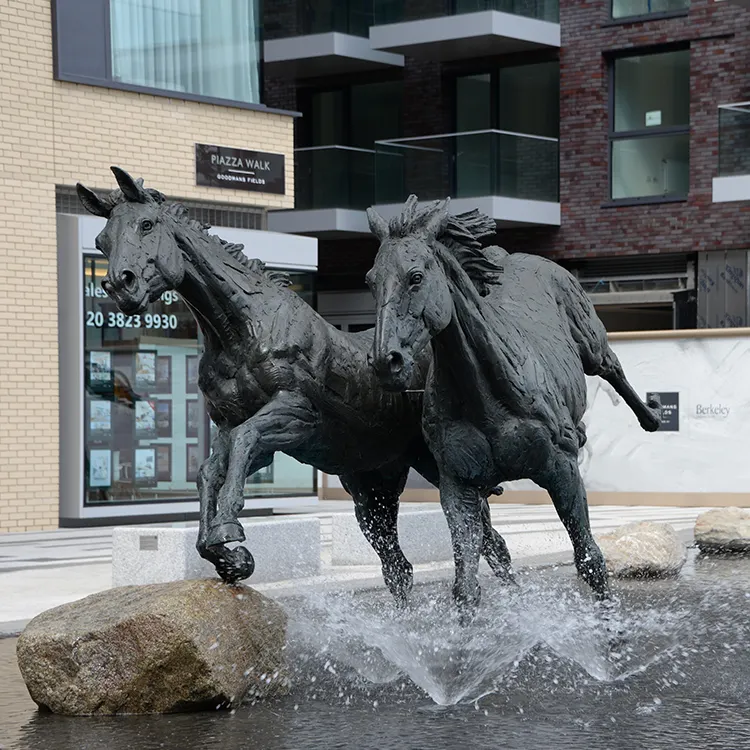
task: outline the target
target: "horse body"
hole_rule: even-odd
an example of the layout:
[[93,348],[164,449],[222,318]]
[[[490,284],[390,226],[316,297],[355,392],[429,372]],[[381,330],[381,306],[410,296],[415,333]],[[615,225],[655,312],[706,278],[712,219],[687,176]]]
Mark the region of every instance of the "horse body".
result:
[[[633,409],[645,430],[656,430],[660,422],[657,404],[644,404],[632,389],[607,341],[606,332],[585,292],[571,275],[553,262],[527,255],[509,255],[495,248],[485,253],[478,244],[482,223],[470,218],[480,231],[473,236],[461,217],[448,217],[446,205],[419,210],[413,196],[400,216],[388,225],[371,210],[370,226],[382,243],[369,279],[377,295],[378,321],[373,359],[386,386],[399,390],[412,371],[414,357],[429,340],[434,357],[425,387],[423,432],[440,470],[441,501],[452,533],[456,571],[454,595],[460,607],[471,612],[479,602],[478,567],[479,524],[478,487],[528,477],[547,490],[572,541],[578,572],[602,599],[610,596],[604,561],[590,531],[585,490],[577,467],[578,452],[586,440],[582,420],[586,406],[586,374],[604,377]],[[452,222],[452,233],[465,241],[441,242],[438,238]]]
[[[278,273],[243,255],[242,246],[230,244],[207,232],[208,228],[191,220],[179,204],[166,205],[160,192],[146,189],[119,168],[112,168],[121,189],[103,200],[79,184],[79,196],[88,210],[109,220],[95,242],[110,261],[103,287],[125,313],[138,312],[168,289],[176,289],[196,318],[206,341],[199,365],[199,384],[216,430],[210,454],[199,470],[200,526],[196,549],[214,564],[224,580],[234,581],[251,576],[255,564],[245,547],[228,548],[225,544],[246,538],[238,517],[244,506],[244,485],[248,476],[271,463],[276,450],[321,470],[341,476],[342,484],[353,497],[359,526],[381,559],[384,578],[393,596],[403,602],[412,584],[412,568],[399,546],[397,530],[398,501],[411,466],[431,482],[439,482],[438,471],[420,433],[421,395],[384,392],[367,360],[373,341],[372,331],[349,335],[336,330],[290,289]],[[482,512],[482,552],[498,575],[508,576],[510,561],[504,541],[491,527],[485,491]],[[431,357],[427,351],[414,368],[414,388],[421,389]]]

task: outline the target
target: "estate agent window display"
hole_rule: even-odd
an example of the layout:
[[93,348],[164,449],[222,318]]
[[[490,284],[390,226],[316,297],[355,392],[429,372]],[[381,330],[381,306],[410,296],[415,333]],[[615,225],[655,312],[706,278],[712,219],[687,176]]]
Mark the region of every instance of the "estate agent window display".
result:
[[[109,266],[105,257],[91,256],[84,257],[83,300],[84,358],[84,502],[85,506],[192,500],[197,498],[196,482],[199,467],[208,454],[212,429],[198,385],[198,367],[200,356],[199,330],[193,316],[176,291],[166,292],[159,301],[150,305],[144,314],[129,316],[122,313],[100,287]],[[314,489],[314,471],[287,458],[277,456],[274,462],[247,479],[246,492],[247,497],[311,493]],[[291,273],[291,288],[310,304],[314,304],[314,290],[310,273]]]

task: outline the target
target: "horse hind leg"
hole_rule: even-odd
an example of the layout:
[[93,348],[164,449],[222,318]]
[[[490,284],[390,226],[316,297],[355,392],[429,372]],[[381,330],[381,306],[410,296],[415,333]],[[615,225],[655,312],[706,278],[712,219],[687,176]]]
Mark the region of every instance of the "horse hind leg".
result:
[[661,424],[661,404],[657,398],[651,398],[645,403],[635,391],[625,376],[624,370],[619,360],[607,343],[606,349],[600,365],[596,374],[606,380],[623,399],[634,413],[643,429],[649,432],[654,432],[658,430]]
[[593,590],[599,600],[609,600],[611,596],[604,557],[594,539],[590,526],[586,494],[575,456],[556,449],[552,457],[549,470],[541,477],[534,479],[548,491],[559,517],[567,531],[574,549],[574,560],[578,574]]
[[357,473],[341,476],[342,485],[353,498],[356,518],[363,534],[381,560],[383,578],[386,585],[398,606],[405,606],[409,594],[413,585],[413,568],[400,547],[397,525],[400,495],[406,482],[408,467],[393,472],[375,471]]

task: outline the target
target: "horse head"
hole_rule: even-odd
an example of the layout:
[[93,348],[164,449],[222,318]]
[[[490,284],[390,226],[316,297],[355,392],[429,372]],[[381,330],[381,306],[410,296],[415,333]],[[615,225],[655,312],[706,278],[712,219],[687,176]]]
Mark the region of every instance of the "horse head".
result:
[[78,197],[89,212],[107,219],[106,225],[95,241],[96,247],[109,259],[109,270],[101,286],[125,314],[141,313],[150,302],[154,302],[166,291],[178,287],[182,282],[185,271],[184,259],[176,236],[178,223],[174,207],[165,203],[165,197],[158,191],[144,188],[142,179],[135,180],[119,167],[111,167],[120,188],[103,199],[81,184],[77,185]]
[[373,267],[365,278],[376,299],[376,327],[371,360],[384,388],[397,391],[405,390],[410,382],[416,359],[423,348],[449,325],[454,315],[454,291],[463,284],[471,289],[465,291],[474,296],[484,295],[501,269],[485,256],[478,239],[495,233],[495,221],[476,211],[452,217],[448,211],[448,200],[436,202],[424,208],[419,208],[417,196],[412,195],[408,199],[400,216],[394,217],[389,224],[371,208],[367,212],[371,230],[381,243]]
[[404,390],[410,381],[416,357],[432,338],[443,330],[450,322],[453,310],[451,296],[447,281],[432,248],[433,244],[445,228],[448,218],[448,201],[435,203],[426,210],[418,210],[416,196],[410,196],[401,215],[392,220],[390,226],[371,208],[367,210],[371,230],[381,242],[373,267],[368,273],[366,279],[376,299],[376,327],[371,361],[384,387],[390,390]]

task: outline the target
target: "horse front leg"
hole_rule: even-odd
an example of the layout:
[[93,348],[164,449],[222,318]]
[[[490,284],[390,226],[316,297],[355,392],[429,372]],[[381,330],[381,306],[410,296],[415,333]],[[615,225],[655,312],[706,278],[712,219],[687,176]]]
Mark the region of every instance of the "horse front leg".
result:
[[462,624],[466,624],[472,620],[478,607],[481,593],[478,578],[479,562],[483,539],[482,518],[482,493],[476,488],[462,484],[453,477],[448,477],[442,474],[440,485],[440,500],[451,534],[455,566],[455,579],[453,589],[453,598],[459,610]]
[[197,481],[200,505],[200,523],[196,548],[200,556],[213,564],[217,572],[224,581],[232,583],[250,576],[254,569],[254,560],[244,549],[231,550],[221,547],[211,547],[208,543],[208,532],[216,513],[217,495],[225,480],[229,459],[231,443],[231,430],[225,427],[220,427],[212,443],[210,456],[204,461],[200,468]]
[[[500,485],[481,492],[481,517],[483,534],[481,554],[485,559],[496,577],[507,584],[516,584],[511,558],[506,542],[500,533],[493,527],[488,497],[493,495],[498,496],[503,495],[503,489]],[[440,474],[433,456],[425,444],[421,444],[410,455],[410,461],[415,470],[436,487],[440,489]]]
[[413,584],[413,568],[401,549],[398,537],[398,516],[400,495],[403,490],[408,473],[408,466],[392,470],[386,469],[342,475],[340,478],[344,487],[354,500],[355,514],[361,531],[380,559],[384,581],[399,608],[405,606]]
[[317,424],[317,414],[308,399],[298,394],[280,391],[273,399],[248,420],[231,431],[231,443],[225,480],[218,494],[216,514],[210,525],[206,543],[212,547],[219,547],[227,543],[245,541],[244,529],[237,519],[244,506],[244,485],[248,476],[271,462],[276,451],[290,451],[312,436]]

